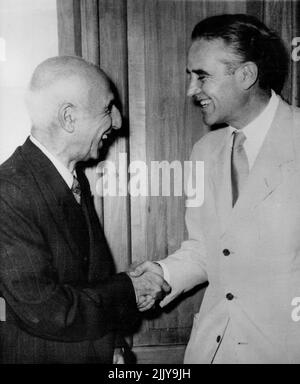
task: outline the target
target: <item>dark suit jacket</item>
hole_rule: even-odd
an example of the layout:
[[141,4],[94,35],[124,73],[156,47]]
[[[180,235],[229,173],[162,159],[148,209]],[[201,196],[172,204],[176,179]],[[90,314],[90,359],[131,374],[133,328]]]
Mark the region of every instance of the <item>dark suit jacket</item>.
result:
[[6,304],[7,317],[5,322],[0,322],[0,363],[86,363],[95,362],[110,363],[112,360],[115,332],[129,329],[136,321],[138,317],[133,286],[128,276],[124,273],[113,274],[113,262],[95,211],[93,205],[88,183],[83,173],[78,170],[78,176],[82,190],[82,207],[78,205],[71,191],[52,163],[28,138],[0,168],[0,295],[4,297]]

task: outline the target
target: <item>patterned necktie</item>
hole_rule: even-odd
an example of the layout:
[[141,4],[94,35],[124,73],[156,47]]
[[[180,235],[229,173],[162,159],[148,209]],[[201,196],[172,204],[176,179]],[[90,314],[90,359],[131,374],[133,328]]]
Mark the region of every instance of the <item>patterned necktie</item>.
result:
[[232,193],[232,206],[234,206],[238,198],[244,184],[249,174],[249,168],[248,159],[243,145],[246,139],[246,137],[243,132],[239,131],[234,132],[232,151],[231,160],[231,171]]
[[73,183],[71,189],[72,192],[78,204],[82,203],[81,202],[81,188],[78,180],[74,174],[73,179]]

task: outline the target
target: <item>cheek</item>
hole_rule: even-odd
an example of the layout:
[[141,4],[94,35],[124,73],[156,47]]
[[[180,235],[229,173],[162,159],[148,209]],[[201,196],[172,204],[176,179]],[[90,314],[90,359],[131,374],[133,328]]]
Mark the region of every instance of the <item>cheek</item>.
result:
[[224,109],[231,109],[236,103],[239,97],[235,91],[232,86],[227,83],[218,86],[213,89],[214,98],[218,106]]
[[97,131],[100,136],[110,127],[111,123],[111,118],[109,115],[104,117],[99,121],[98,120],[97,127]]
[[103,121],[102,124],[98,124],[97,129],[96,129],[93,137],[94,139],[95,145],[97,145],[98,146],[100,141],[103,135],[108,128],[110,126],[107,124],[103,124]]
[[99,139],[101,137],[103,130],[103,120],[99,121],[96,121],[93,126],[92,129],[92,135],[94,139]]
[[223,98],[224,88],[225,88],[226,91],[226,87],[224,87],[219,83],[216,81],[210,80],[203,84],[202,88],[202,92],[206,95],[214,100],[214,102],[217,102]]

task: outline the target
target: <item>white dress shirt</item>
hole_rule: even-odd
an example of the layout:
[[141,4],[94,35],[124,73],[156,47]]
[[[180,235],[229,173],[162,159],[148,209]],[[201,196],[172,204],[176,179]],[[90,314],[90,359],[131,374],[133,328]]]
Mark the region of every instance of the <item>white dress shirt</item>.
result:
[[71,189],[73,182],[74,178],[74,174],[76,177],[76,173],[71,173],[67,167],[59,160],[46,149],[45,146],[40,143],[36,138],[31,135],[30,134],[30,139],[32,142],[34,144],[44,153],[55,167],[62,177],[70,189]]
[[[248,125],[240,130],[245,134],[246,139],[243,145],[248,159],[249,166],[249,170],[251,170],[257,156],[273,120],[279,103],[279,99],[275,92],[272,89],[272,95],[267,105],[263,111],[252,121]],[[230,132],[240,131],[231,126],[229,126]],[[233,134],[232,139],[231,146],[233,143]]]
[[[244,144],[245,151],[248,159],[249,167],[250,171],[260,150],[267,133],[270,128],[276,112],[277,108],[279,104],[279,98],[272,89],[272,94],[270,99],[267,105],[263,111],[252,121],[246,126],[242,130],[246,137]],[[164,279],[170,284],[170,275],[166,265],[161,261],[156,262],[162,267],[163,271]],[[230,132],[238,131],[236,128],[229,126]],[[231,147],[233,144],[233,136],[232,134]]]

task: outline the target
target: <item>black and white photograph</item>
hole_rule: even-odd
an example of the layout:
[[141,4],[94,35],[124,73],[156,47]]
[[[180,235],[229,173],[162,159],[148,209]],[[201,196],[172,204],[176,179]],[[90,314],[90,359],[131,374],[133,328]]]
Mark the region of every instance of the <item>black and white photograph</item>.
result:
[[107,368],[105,382],[146,381],[191,382],[194,367],[201,364],[300,364],[300,0],[0,0],[0,365],[100,365]]

